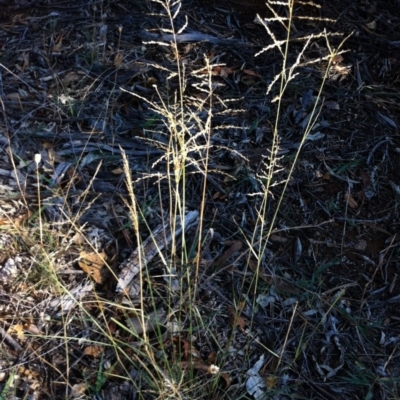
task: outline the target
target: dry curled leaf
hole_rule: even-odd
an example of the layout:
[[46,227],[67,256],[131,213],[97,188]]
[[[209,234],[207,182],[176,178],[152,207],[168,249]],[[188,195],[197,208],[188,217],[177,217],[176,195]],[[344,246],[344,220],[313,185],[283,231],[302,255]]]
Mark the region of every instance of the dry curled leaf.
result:
[[231,384],[231,380],[228,374],[224,372],[220,373],[220,376],[224,379],[226,383],[226,386],[225,390],[229,388]]
[[40,335],[41,333],[38,327],[34,324],[33,324],[29,321],[28,321],[23,324],[23,328],[25,331],[30,333],[34,335]]
[[231,256],[242,248],[243,244],[241,241],[237,240],[230,243],[229,242],[230,246],[229,249],[224,252],[222,256],[215,261],[211,263],[210,267],[213,268],[221,265],[225,263]]
[[106,255],[104,250],[100,253],[90,253],[83,251],[80,254],[80,259],[78,263],[81,269],[94,279],[95,282],[99,284],[103,284],[109,276],[109,268],[105,265]]
[[114,65],[117,69],[118,68],[122,65],[122,63],[124,56],[122,52],[118,52],[115,56],[114,61]]
[[19,341],[25,341],[24,328],[22,324],[17,324],[12,326],[8,329],[8,333],[11,335],[16,335]]
[[222,66],[215,66],[212,70],[212,75],[215,76],[227,77],[233,73],[235,71],[231,68]]
[[335,64],[342,62],[344,59],[342,55],[340,54],[336,54],[336,55],[332,57],[331,61],[334,65]]
[[207,359],[209,363],[214,364],[216,362],[217,358],[217,353],[214,351],[213,351],[209,353]]
[[271,375],[272,376],[268,376],[265,381],[266,385],[269,390],[273,389],[277,384],[279,381],[278,377]]
[[228,311],[231,315],[229,319],[229,324],[233,326],[234,328],[238,326],[241,331],[244,332],[244,330],[250,323],[250,321],[245,317],[240,316],[236,310],[233,307],[229,306]]
[[287,243],[288,239],[279,235],[273,234],[272,234],[269,239],[273,242],[280,243]]
[[76,384],[71,387],[71,391],[70,393],[71,399],[85,398],[84,397],[84,395],[87,389],[87,385],[85,381],[84,383],[82,383]]
[[8,216],[4,217],[0,217],[0,227],[1,225],[3,230],[7,229],[18,228],[22,228],[26,221],[31,217],[32,214],[29,210],[28,212],[14,217]]
[[55,43],[52,48],[52,53],[57,53],[61,51],[62,47],[63,38],[65,34],[63,34],[65,33],[61,34],[56,38]]
[[347,193],[346,192],[345,199],[347,203],[350,208],[354,209],[358,207],[358,203],[357,202],[351,194]]
[[24,14],[16,14],[12,19],[12,25],[28,25],[29,19],[30,18],[25,17]]
[[99,345],[90,345],[84,348],[83,354],[86,355],[94,357],[98,357],[99,356],[103,353],[104,349],[104,347]]
[[261,78],[261,75],[257,72],[253,70],[247,69],[243,69],[242,72],[247,75],[256,77]]

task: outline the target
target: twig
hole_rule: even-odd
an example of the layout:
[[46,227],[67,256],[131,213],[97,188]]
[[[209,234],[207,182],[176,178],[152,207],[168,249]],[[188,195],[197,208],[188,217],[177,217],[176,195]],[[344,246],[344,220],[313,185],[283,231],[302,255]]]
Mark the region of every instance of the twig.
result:
[[277,366],[276,365],[276,369],[277,371],[281,363],[286,347],[289,335],[297,309],[298,305],[298,302],[296,302],[291,319],[289,325],[287,333],[285,337],[285,338],[282,350],[280,353],[280,354]]
[[375,151],[382,145],[386,143],[390,143],[390,138],[386,137],[385,139],[377,143],[370,152],[370,153],[367,159],[366,163],[368,166],[371,162],[372,157]]
[[361,182],[354,180],[350,179],[347,177],[343,177],[338,174],[336,174],[326,163],[324,159],[323,162],[330,175],[335,177],[340,180],[350,183],[354,184],[358,184]]
[[12,338],[10,334],[8,334],[1,326],[0,329],[0,336],[2,336],[3,337],[5,342],[6,342],[10,345],[17,351],[21,351],[23,350],[21,346]]
[[334,219],[329,219],[331,220],[324,221],[318,224],[302,225],[300,226],[290,227],[279,229],[274,229],[271,233],[271,234],[275,234],[279,232],[287,232],[293,230],[306,229],[310,228],[314,228],[319,227],[323,225],[333,223],[334,221]]

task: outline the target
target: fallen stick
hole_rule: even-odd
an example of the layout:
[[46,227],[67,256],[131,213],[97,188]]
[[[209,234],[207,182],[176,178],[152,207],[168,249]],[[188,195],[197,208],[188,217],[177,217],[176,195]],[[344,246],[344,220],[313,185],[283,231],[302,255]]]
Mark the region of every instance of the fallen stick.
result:
[[139,281],[133,281],[136,276],[138,276],[144,266],[145,266],[165,247],[171,243],[173,236],[177,236],[181,234],[182,230],[186,229],[197,221],[199,214],[197,211],[191,211],[186,214],[184,220],[184,225],[182,228],[182,223],[178,220],[174,233],[171,232],[171,227],[169,222],[159,225],[143,243],[138,248],[134,250],[130,257],[121,264],[122,271],[119,275],[118,283],[116,289],[117,293],[123,293],[129,296],[131,300],[137,298],[141,290]]
[[0,336],[2,336],[5,342],[6,342],[11,346],[17,351],[19,352],[23,350],[23,348],[12,338],[10,334],[8,334],[1,326],[0,328]]

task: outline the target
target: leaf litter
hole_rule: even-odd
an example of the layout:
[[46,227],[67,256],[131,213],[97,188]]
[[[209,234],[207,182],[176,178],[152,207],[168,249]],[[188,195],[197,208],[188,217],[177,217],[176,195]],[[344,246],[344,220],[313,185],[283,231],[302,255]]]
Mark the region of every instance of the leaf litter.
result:
[[[341,0],[317,8],[302,2],[294,12],[323,17],[315,20],[294,19],[298,38],[327,30],[334,46],[340,46],[337,37],[356,31],[345,43],[345,49],[328,63],[326,42],[322,35],[304,51],[298,46],[288,60],[293,66],[299,53],[302,57],[301,70],[281,98],[284,111],[278,120],[280,165],[264,218],[269,224],[278,205],[280,182],[284,182],[305,128],[314,116],[312,109],[316,105],[318,118],[303,147],[261,258],[252,258],[262,242],[247,248],[253,232],[264,238],[258,218],[261,203],[255,195],[265,183],[265,160],[271,157],[273,124],[280,94],[270,85],[279,66],[277,55],[261,49],[275,46],[262,25],[253,22],[256,13],[271,17],[263,2],[251,0],[245,10],[238,1],[216,3],[204,1],[182,3],[191,32],[178,32],[179,51],[185,58],[186,139],[194,143],[187,166],[188,208],[182,215],[194,215],[193,224],[170,236],[163,229],[169,211],[167,181],[170,176],[168,116],[150,104],[159,92],[166,100],[179,85],[174,76],[176,56],[167,46],[173,38],[159,4],[138,2],[132,12],[131,2],[104,2],[102,10],[87,3],[76,6],[58,2],[31,7],[22,2],[3,5],[0,36],[2,116],[0,174],[0,293],[2,353],[0,381],[1,395],[13,394],[14,398],[157,398],[148,373],[162,377],[166,396],[173,380],[169,364],[183,371],[194,370],[193,380],[201,388],[218,376],[225,384],[212,386],[214,398],[266,397],[275,398],[398,398],[399,354],[398,216],[399,158],[398,123],[400,55],[395,29],[400,17],[398,9],[384,1],[349,4]],[[199,53],[212,59],[213,110],[208,171],[204,164],[204,137],[195,130],[205,121],[203,81],[208,70]],[[172,262],[183,247],[182,234],[195,238],[199,230],[200,178],[207,175],[207,205],[201,221],[208,241],[200,255],[194,251],[182,262]],[[139,241],[125,199],[129,196],[120,154],[127,154],[141,216]],[[154,361],[137,365],[128,360],[144,360],[146,334],[157,350]],[[196,269],[200,270],[196,301],[191,303],[186,275],[192,280]],[[322,102],[315,104],[320,81],[328,67]],[[187,398],[210,398],[210,394],[195,387]],[[268,21],[267,29],[279,28],[280,18]],[[133,257],[144,248],[144,265]],[[185,18],[177,16],[178,26],[186,26]],[[131,297],[120,299],[127,289]],[[46,230],[34,229],[42,222]],[[138,280],[144,270],[150,273]]]

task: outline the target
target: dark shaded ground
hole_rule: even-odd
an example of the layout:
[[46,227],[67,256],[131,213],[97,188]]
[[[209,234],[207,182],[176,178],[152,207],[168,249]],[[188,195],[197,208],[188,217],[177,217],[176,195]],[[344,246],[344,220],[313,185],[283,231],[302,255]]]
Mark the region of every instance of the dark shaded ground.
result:
[[[205,363],[229,348],[229,355],[215,362],[229,375],[229,388],[213,391],[214,398],[252,398],[243,387],[247,372],[263,354],[265,358],[260,372],[270,399],[399,399],[400,353],[399,215],[400,183],[400,4],[395,1],[330,1],[318,7],[295,2],[289,67],[294,64],[304,45],[304,37],[330,31],[329,45],[336,47],[351,33],[328,71],[316,124],[306,141],[289,183],[261,264],[263,270],[258,287],[254,282],[237,243],[251,238],[262,200],[249,194],[262,190],[258,177],[265,172],[262,161],[269,153],[277,111],[278,84],[266,97],[267,89],[283,63],[276,47],[255,57],[264,47],[273,44],[262,25],[253,22],[256,12],[270,19],[272,15],[261,2],[187,1],[175,21],[178,28],[189,22],[180,39],[179,50],[186,69],[185,106],[205,122],[207,111],[198,107],[204,96],[199,87],[202,79],[192,71],[204,69],[204,55],[226,67],[213,69],[214,98],[209,172],[204,230],[214,229],[215,237],[204,249],[203,259],[216,260],[229,248],[233,257],[202,269],[197,306],[204,321],[212,318],[213,323],[196,331],[196,340],[184,330],[177,337],[197,350]],[[120,197],[128,197],[123,174],[115,171],[121,167],[120,145],[129,157],[137,199],[151,230],[161,223],[161,210],[169,210],[166,161],[156,162],[165,152],[164,120],[143,99],[160,104],[154,83],[163,99],[173,100],[179,80],[167,78],[177,63],[170,49],[148,41],[170,42],[161,29],[171,28],[159,4],[148,2],[18,2],[0,2],[0,59],[2,111],[0,130],[0,195],[1,225],[7,227],[7,221],[24,221],[28,233],[36,220],[32,215],[38,208],[34,154],[41,154],[41,197],[48,220],[60,221],[60,207],[93,238],[98,250],[115,257],[114,271],[137,245],[129,223],[129,213]],[[66,318],[52,302],[57,295],[54,290],[44,290],[30,269],[37,250],[27,237],[13,241],[5,228],[0,252],[2,337],[0,394],[17,365],[16,398],[66,398],[79,388],[82,398],[144,398],[158,398],[139,377],[143,369],[123,366],[114,375],[130,376],[136,385],[111,376],[98,393],[93,388],[102,359],[90,355],[81,344],[73,341],[65,351],[65,337],[85,338],[104,343],[99,327],[88,324],[83,335],[80,310]],[[286,180],[328,65],[327,40],[320,36],[303,53],[297,75],[282,97],[283,108],[278,120],[280,167],[275,180]],[[62,283],[72,289],[82,283],[83,275],[75,263],[83,248],[66,228],[55,246],[54,257]],[[192,210],[200,209],[202,180],[194,165],[189,165],[187,207]],[[122,321],[122,311],[116,306],[100,312],[97,304],[85,308],[112,336],[116,330],[109,318]],[[101,280],[96,288],[99,297],[118,302],[114,285]],[[265,220],[272,220],[283,185],[273,186]],[[154,262],[152,283],[162,287],[162,266]],[[56,183],[54,169],[67,162],[65,177]],[[286,33],[278,21],[269,24],[280,40]],[[106,349],[103,359],[115,363],[115,348]],[[194,149],[190,156],[200,162],[205,153]],[[165,342],[165,349],[174,355],[175,344]],[[117,343],[132,340],[123,331]],[[209,392],[196,392],[196,398],[210,398]],[[141,95],[142,100],[122,91],[120,87]],[[279,6],[276,13],[287,17],[286,7]],[[231,314],[241,321],[237,324],[229,320]],[[295,17],[314,16],[313,21]]]

